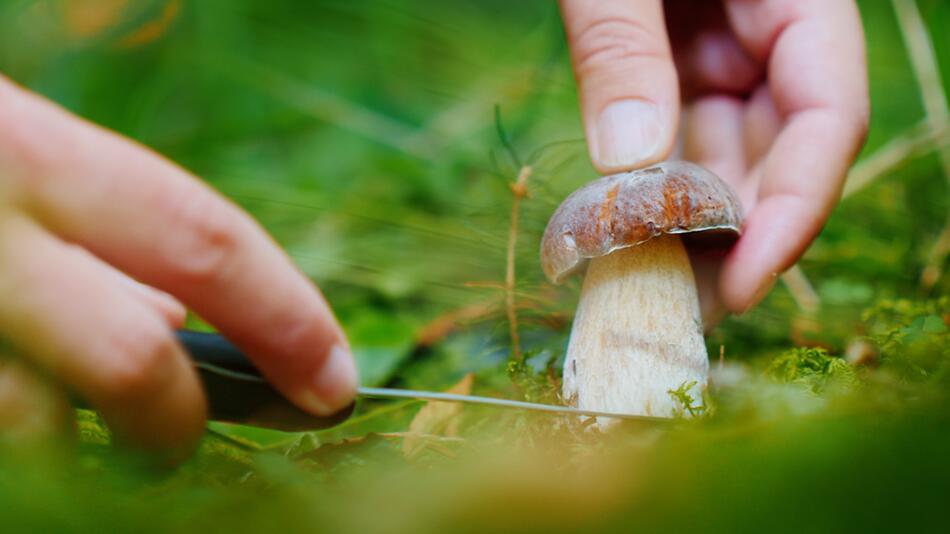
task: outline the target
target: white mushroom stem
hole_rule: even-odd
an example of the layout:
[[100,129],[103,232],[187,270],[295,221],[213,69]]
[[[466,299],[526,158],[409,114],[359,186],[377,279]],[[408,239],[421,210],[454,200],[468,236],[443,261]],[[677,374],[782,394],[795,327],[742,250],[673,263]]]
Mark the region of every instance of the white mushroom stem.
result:
[[687,254],[679,237],[675,235],[663,235],[634,247],[625,248],[591,260],[583,285],[572,329],[563,375],[563,393],[565,400],[583,409],[668,417],[683,409],[668,392],[695,380],[688,393],[699,403],[708,378],[708,361],[695,282]]

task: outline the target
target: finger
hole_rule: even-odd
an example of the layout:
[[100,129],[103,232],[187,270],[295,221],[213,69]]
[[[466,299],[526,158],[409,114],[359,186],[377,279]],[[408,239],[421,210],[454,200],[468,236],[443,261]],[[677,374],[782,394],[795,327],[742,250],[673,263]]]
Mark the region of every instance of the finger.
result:
[[[683,123],[684,141],[684,157],[688,160],[697,162],[710,170],[738,189],[745,172],[744,153],[741,141],[743,134],[742,128],[743,104],[736,98],[725,96],[700,98],[685,110]],[[719,296],[718,281],[723,255],[712,255],[707,252],[701,254],[694,251],[690,254],[691,265],[695,276],[704,328],[708,330],[722,320],[726,312]]]
[[732,311],[743,312],[764,296],[777,275],[794,263],[817,234],[838,198],[848,168],[863,141],[867,126],[868,104],[862,33],[857,9],[851,1],[789,0],[758,3],[729,0],[727,9],[738,37],[751,54],[768,58],[771,96],[784,125],[763,161],[762,180],[756,205],[747,217],[743,235],[725,262],[721,276],[721,291],[724,302]]
[[714,92],[731,94],[741,96],[748,94],[764,76],[764,69],[750,58],[732,35],[725,32],[703,32],[695,37],[687,48],[677,58],[682,85],[687,88],[689,95],[700,95]]
[[699,99],[689,106],[684,115],[683,127],[684,133],[684,157],[707,168],[738,189],[742,177],[746,174],[745,155],[743,148],[743,102],[736,98],[727,96],[710,96]]
[[148,305],[164,316],[165,320],[174,328],[182,328],[186,319],[187,311],[181,303],[169,294],[139,282],[118,270],[114,270],[116,281],[126,287],[135,295]]
[[[172,296],[164,292],[137,281],[120,271],[107,264],[97,262],[115,281],[119,285],[128,289],[130,294],[162,315],[172,328],[181,328],[185,321],[187,313],[185,307]],[[75,246],[73,251],[77,254],[84,254],[94,258],[87,250]]]
[[58,241],[26,218],[7,213],[0,221],[0,297],[4,304],[0,309],[0,334],[41,366],[99,409],[119,439],[144,448],[179,453],[187,451],[203,433],[205,402],[195,371],[176,341],[172,330],[160,315],[115,283],[112,273],[90,256]]
[[742,124],[743,132],[743,144],[746,157],[746,163],[748,167],[754,166],[757,162],[765,156],[781,129],[781,119],[776,110],[767,85],[763,85],[754,91],[746,106]]
[[67,114],[43,99],[14,89],[9,85],[0,88],[10,124],[27,124],[8,132],[0,148],[10,162],[23,162],[16,171],[23,203],[60,236],[83,245],[96,255],[139,280],[174,295],[246,351],[265,376],[292,401],[315,414],[329,414],[351,402],[357,382],[355,366],[341,330],[323,297],[251,218],[178,167],[139,146]]
[[678,84],[664,22],[661,2],[657,0],[643,0],[636,2],[617,0],[561,0],[561,9],[580,95],[580,105],[592,161],[600,173],[621,171],[643,166],[662,160],[672,149],[679,112]]
[[692,0],[667,0],[664,5],[668,29],[684,99],[689,100],[714,92],[731,94],[737,96],[748,94],[764,76],[764,66],[751,58],[737,41],[730,28],[721,2],[696,2]]
[[62,436],[70,428],[71,412],[69,404],[65,396],[34,370],[9,354],[0,354],[0,441],[8,441],[12,443],[36,442]]
[[704,331],[708,332],[720,322],[728,313],[719,296],[718,283],[723,257],[696,253],[690,251],[689,257],[695,280],[700,306],[701,317]]

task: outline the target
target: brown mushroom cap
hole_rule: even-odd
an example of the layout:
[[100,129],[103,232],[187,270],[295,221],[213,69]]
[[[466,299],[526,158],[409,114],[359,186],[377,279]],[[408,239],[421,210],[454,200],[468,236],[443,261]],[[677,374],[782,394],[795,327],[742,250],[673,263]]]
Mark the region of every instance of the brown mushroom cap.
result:
[[683,161],[671,161],[635,171],[607,176],[583,186],[565,199],[549,220],[541,245],[541,260],[543,271],[549,280],[557,284],[583,265],[585,260],[606,255],[616,250],[637,245],[662,234],[686,234],[699,237],[705,246],[727,247],[739,237],[742,216],[740,203],[730,186],[713,173],[698,165]]

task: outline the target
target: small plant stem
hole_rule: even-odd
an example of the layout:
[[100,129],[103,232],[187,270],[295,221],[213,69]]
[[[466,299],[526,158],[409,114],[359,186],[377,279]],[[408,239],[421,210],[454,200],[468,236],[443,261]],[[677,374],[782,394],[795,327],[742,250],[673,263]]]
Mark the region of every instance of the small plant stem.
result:
[[480,320],[486,318],[499,310],[500,304],[496,296],[489,301],[476,302],[441,314],[422,326],[416,333],[415,342],[417,347],[429,347],[445,338],[463,322]]
[[[935,53],[924,22],[915,0],[892,0],[900,29],[920,91],[927,124],[932,134],[941,131],[950,120],[950,112],[948,108],[945,91],[941,82]],[[940,267],[950,250],[950,216],[948,221],[930,249],[925,266],[921,273],[920,284],[925,290],[929,290],[940,278]],[[950,184],[950,147],[944,147],[937,152],[946,178]]]
[[920,282],[923,288],[928,290],[934,286],[939,280],[943,273],[941,266],[945,257],[950,251],[950,216],[949,214],[941,232],[929,252],[926,264],[920,275]]
[[921,156],[933,149],[940,150],[950,146],[950,127],[944,125],[938,130],[930,130],[925,120],[893,138],[875,152],[859,161],[850,171],[843,192],[843,198],[849,197],[861,190],[879,177],[891,171],[912,158]]
[[526,183],[532,172],[531,166],[523,165],[519,171],[516,181],[511,184],[512,200],[506,259],[505,290],[505,297],[506,313],[508,318],[512,360],[517,361],[521,360],[520,344],[518,330],[518,323],[515,298],[515,285],[516,281],[515,262],[516,247],[518,231],[521,200],[527,195]]
[[820,306],[820,298],[810,282],[797,263],[781,275],[781,278],[799,309],[806,315],[813,316],[818,310]]

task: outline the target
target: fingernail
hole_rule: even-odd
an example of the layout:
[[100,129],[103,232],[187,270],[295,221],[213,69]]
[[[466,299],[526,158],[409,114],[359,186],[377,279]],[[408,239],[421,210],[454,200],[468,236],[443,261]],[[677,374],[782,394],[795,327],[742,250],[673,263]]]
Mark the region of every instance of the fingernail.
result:
[[322,415],[330,415],[347,406],[354,397],[358,381],[355,363],[350,352],[341,345],[334,345],[329,352],[322,367],[318,371],[314,381],[316,398],[312,399],[312,403],[316,412]]
[[764,299],[774,286],[780,273],[772,273],[755,293],[751,302],[742,313],[743,314],[747,312]]
[[605,108],[598,119],[595,134],[592,138],[592,152],[599,166],[608,168],[623,167],[633,167],[643,161],[654,157],[663,136],[663,123],[657,106],[642,99],[629,99],[612,103]]

